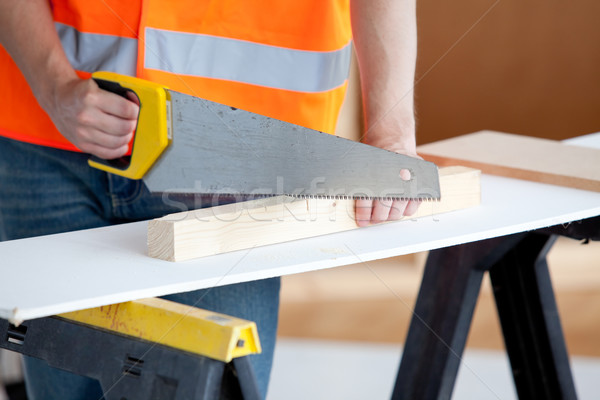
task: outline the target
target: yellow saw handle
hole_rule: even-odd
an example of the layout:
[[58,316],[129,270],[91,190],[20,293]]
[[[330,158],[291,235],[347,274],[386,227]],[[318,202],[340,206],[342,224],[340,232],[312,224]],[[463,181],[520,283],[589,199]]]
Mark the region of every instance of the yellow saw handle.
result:
[[139,98],[140,108],[131,155],[112,160],[106,160],[93,156],[88,161],[90,166],[131,179],[141,179],[162,153],[169,143],[171,137],[170,132],[170,95],[166,87],[141,79],[110,72],[93,72],[92,77],[101,89],[109,91],[127,98],[127,92],[132,92]]

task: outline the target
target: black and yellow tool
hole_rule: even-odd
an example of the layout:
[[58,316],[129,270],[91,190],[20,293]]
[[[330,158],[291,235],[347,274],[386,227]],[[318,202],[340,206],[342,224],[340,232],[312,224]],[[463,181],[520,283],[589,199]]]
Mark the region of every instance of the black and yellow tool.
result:
[[100,383],[106,400],[166,399],[260,399],[259,391],[247,356],[261,351],[256,326],[253,322],[160,299],[152,298],[79,311],[27,321],[17,326],[0,319],[1,347],[44,360],[51,366],[96,379]]

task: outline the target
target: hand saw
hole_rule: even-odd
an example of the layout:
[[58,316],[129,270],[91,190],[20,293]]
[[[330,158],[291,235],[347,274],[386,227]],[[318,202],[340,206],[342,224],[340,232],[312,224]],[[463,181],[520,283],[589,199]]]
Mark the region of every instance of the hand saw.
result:
[[[109,72],[96,72],[92,76],[101,88],[125,96],[128,91],[134,92],[141,104],[131,155],[114,160],[103,160],[92,156],[89,162],[91,166],[132,179],[142,179],[151,192],[194,194],[220,194],[253,196],[257,197],[283,195],[302,197],[389,199],[440,199],[440,192],[437,167],[432,163],[228,106],[174,91],[157,84],[140,79]],[[401,170],[410,170],[410,180],[403,180]]]

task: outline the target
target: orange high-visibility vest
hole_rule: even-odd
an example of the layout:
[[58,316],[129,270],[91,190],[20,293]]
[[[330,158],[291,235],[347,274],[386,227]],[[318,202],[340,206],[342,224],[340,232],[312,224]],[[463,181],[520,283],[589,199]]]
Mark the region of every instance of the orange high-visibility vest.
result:
[[[325,132],[333,133],[346,88],[351,52],[351,33],[348,0],[302,0],[288,1],[256,0],[182,0],[169,2],[155,0],[121,1],[57,0],[51,2],[55,25],[69,61],[82,77],[100,69],[139,77],[162,84],[173,90],[200,97]],[[0,135],[27,142],[71,150],[78,150],[60,134],[35,99],[24,78],[6,51],[0,45],[0,86],[3,92],[0,114]]]

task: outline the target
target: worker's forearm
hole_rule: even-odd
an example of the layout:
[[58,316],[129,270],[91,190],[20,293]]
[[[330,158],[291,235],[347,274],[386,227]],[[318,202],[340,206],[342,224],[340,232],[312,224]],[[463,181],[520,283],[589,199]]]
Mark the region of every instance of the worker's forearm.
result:
[[77,78],[76,73],[67,60],[55,29],[50,10],[48,0],[0,0],[0,42],[9,53],[24,75],[36,97],[42,106],[47,109],[53,100],[53,90],[63,82]]
[[365,140],[370,144],[398,151],[413,153],[415,149],[415,129],[413,99],[413,91],[416,57],[416,0],[351,0],[351,10],[354,42],[360,69],[367,131]]
[[93,80],[81,80],[66,57],[54,25],[47,0],[0,0],[0,42],[6,49],[21,70],[39,103],[49,116],[60,133],[82,151],[107,159],[118,158],[126,153],[135,128],[139,109],[138,105],[115,94],[99,89]]

